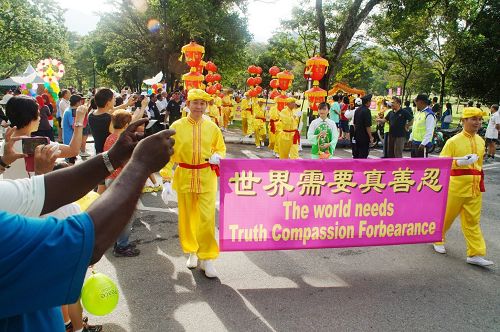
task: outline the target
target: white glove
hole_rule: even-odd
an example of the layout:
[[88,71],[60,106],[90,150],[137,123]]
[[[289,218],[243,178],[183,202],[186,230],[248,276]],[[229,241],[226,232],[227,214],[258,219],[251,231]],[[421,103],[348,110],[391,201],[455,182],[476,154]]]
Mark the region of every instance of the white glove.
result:
[[457,165],[460,166],[464,166],[471,165],[478,161],[479,158],[477,154],[470,154],[463,157],[464,159],[457,160]]
[[210,157],[208,162],[211,164],[216,165],[220,165],[220,161],[222,158],[221,156],[216,153],[215,153]]
[[164,202],[164,203],[168,205],[168,202],[172,201],[176,201],[176,194],[174,190],[173,192],[172,185],[170,182],[165,182],[163,185],[163,190],[161,196],[161,197]]

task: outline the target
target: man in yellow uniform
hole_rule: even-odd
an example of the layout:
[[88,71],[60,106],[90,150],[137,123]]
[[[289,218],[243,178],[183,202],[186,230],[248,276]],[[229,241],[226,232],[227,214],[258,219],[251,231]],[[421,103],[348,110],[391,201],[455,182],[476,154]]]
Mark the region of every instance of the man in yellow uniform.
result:
[[253,114],[251,100],[249,96],[247,91],[244,98],[241,100],[240,109],[241,107],[242,125],[242,131],[244,136],[248,136],[252,134],[253,132],[252,128],[253,122]]
[[228,126],[229,126],[231,114],[233,109],[233,106],[232,99],[229,92],[225,90],[224,95],[222,99],[222,105],[223,125],[222,123],[223,130],[227,130]]
[[295,98],[288,98],[287,102],[287,106],[280,112],[280,121],[282,132],[280,133],[278,142],[279,146],[279,155],[280,159],[298,159],[298,146],[300,139],[300,134],[298,130],[298,124],[296,120],[295,111],[296,107],[298,106]]
[[219,94],[219,90],[217,90],[217,92],[214,97],[214,103],[217,107],[219,111],[219,115],[218,119],[219,127],[222,127],[223,122],[222,109],[222,98],[217,94]]
[[[182,249],[189,257],[186,264],[188,268],[195,268],[198,264],[198,257],[201,261],[200,266],[204,271],[207,277],[212,278],[218,276],[212,261],[219,256],[219,250],[215,235],[215,206],[217,187],[218,166],[221,158],[225,157],[226,149],[221,131],[214,123],[203,118],[203,114],[211,98],[205,91],[198,89],[191,89],[188,94],[188,105],[190,109],[188,116],[175,122],[171,127],[175,132],[175,144],[174,153],[169,163],[159,172],[166,182],[164,190],[171,192],[172,188],[177,192],[179,214],[179,236]],[[178,164],[173,177],[173,184],[169,185],[174,164]]]
[[463,126],[463,131],[447,141],[441,153],[442,157],[461,158],[453,161],[449,186],[447,206],[443,230],[443,241],[434,244],[434,250],[439,253],[445,254],[446,250],[444,246],[446,232],[448,231],[456,217],[460,214],[462,229],[466,241],[467,251],[466,263],[482,266],[493,265],[493,262],[485,259],[486,251],[486,245],[480,227],[480,221],[482,202],[482,192],[484,192],[484,176],[482,168],[485,145],[484,141],[476,132],[481,128],[483,113],[479,108],[469,107],[464,109],[462,116]]
[[264,146],[264,142],[266,135],[266,116],[264,106],[266,100],[262,98],[258,98],[257,103],[253,105],[253,113],[255,116],[254,122],[255,142],[257,149],[259,149]]
[[277,155],[274,151],[277,139],[278,129],[279,116],[279,112],[277,108],[277,105],[273,105],[270,109],[269,114],[270,119],[269,124],[269,148],[271,151],[272,149],[276,156]]
[[208,103],[208,115],[212,121],[213,122],[218,126],[219,126],[219,118],[220,112],[219,114],[219,109],[215,104],[213,99],[211,99]]

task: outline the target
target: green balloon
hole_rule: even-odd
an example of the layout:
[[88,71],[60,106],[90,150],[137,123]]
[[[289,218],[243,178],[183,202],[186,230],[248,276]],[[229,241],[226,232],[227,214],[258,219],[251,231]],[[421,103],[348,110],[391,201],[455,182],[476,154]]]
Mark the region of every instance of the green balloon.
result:
[[119,298],[118,288],[112,279],[101,273],[93,273],[85,282],[82,288],[81,299],[83,307],[90,313],[97,316],[103,316],[112,312],[117,305]]

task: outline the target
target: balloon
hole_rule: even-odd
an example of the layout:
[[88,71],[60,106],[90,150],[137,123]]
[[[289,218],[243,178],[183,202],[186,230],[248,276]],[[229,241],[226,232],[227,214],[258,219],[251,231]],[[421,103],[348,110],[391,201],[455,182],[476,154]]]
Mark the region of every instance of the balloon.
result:
[[23,91],[22,89],[22,94],[27,95],[29,94],[29,90],[25,89]]
[[152,89],[148,89],[147,92],[148,95],[152,94],[153,90]]
[[45,82],[44,84],[45,88],[47,88],[48,89],[50,85],[48,82]]
[[85,281],[82,289],[81,298],[83,307],[91,314],[99,316],[103,316],[112,312],[118,304],[119,296],[118,288],[112,279],[101,273],[94,273]]
[[33,87],[32,83],[27,83],[26,86],[27,89],[29,90],[33,88]]

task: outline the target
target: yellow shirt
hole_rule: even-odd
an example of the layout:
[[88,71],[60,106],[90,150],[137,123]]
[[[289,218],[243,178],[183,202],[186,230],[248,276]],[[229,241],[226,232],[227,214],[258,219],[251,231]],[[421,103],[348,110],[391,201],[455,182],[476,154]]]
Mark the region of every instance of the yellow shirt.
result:
[[213,105],[209,105],[208,108],[208,114],[212,119],[214,118],[218,119],[220,114],[219,113],[219,109],[215,104]]
[[[295,130],[297,129],[297,125],[294,114],[293,113],[288,107],[285,107],[279,114],[280,119],[278,128],[279,128],[280,132],[281,130],[286,131]],[[281,134],[281,138],[284,139],[289,140],[293,139],[294,133],[295,132],[282,132]]]
[[[221,157],[225,157],[226,149],[222,133],[215,123],[203,119],[196,122],[189,116],[174,122],[170,128],[175,130],[176,134],[172,137],[175,139],[174,152],[168,164],[160,171],[160,175],[165,179],[171,179],[171,175],[174,164],[185,163],[185,164],[196,165],[207,163],[209,158],[215,153],[219,154]],[[217,190],[217,177],[215,172],[209,167],[198,169],[190,169],[178,166],[175,170],[173,178],[173,189],[180,193],[201,193],[215,191]]]
[[[476,135],[473,136],[464,131],[449,139],[446,143],[440,155],[442,157],[463,157],[470,154],[476,154],[479,156],[479,160],[475,164],[459,167],[454,160],[451,169],[474,169],[480,171],[482,170],[483,158],[485,150],[485,142],[480,136]],[[463,175],[459,176],[450,176],[449,192],[458,197],[476,197],[480,195],[480,184],[481,176],[477,175]]]
[[251,115],[249,111],[247,111],[247,108],[250,108],[249,103],[249,101],[245,98],[243,99],[242,99],[240,107],[241,109],[241,114],[242,118],[247,118]]

